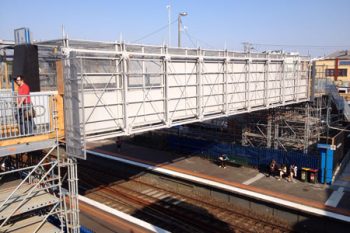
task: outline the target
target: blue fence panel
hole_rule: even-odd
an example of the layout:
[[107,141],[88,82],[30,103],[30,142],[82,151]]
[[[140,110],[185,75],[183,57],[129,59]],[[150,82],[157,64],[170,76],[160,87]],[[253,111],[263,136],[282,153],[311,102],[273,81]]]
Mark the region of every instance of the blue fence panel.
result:
[[285,154],[285,163],[290,164],[295,163],[299,168],[304,167],[316,169],[319,169],[320,167],[320,156],[318,155],[306,154],[294,152],[290,152]]
[[80,233],[93,233],[95,232],[83,226],[81,226],[80,229]]
[[267,167],[273,158],[277,163],[289,165],[290,164],[296,164],[299,168],[306,167],[316,169],[320,168],[320,155],[305,154],[300,152],[291,151],[289,152],[266,148],[262,148],[246,147],[234,144],[220,143],[192,138],[188,138],[171,135],[168,138],[168,144],[172,150],[195,154],[202,154],[210,158],[214,159],[222,154],[226,154],[230,158],[237,157],[245,160],[247,164],[257,167]]

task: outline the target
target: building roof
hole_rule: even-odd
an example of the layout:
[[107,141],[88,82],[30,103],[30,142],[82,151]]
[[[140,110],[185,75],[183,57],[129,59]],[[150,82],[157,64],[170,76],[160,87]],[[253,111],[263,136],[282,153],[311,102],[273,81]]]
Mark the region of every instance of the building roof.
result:
[[341,51],[337,51],[330,54],[325,57],[328,59],[332,59],[336,58],[343,59],[350,59],[350,50],[339,50]]

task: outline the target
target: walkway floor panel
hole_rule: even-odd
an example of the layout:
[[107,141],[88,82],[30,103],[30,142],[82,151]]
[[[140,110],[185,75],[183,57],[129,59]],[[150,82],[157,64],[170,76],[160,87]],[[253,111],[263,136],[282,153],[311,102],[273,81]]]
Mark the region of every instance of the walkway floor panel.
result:
[[55,226],[47,221],[42,224],[43,217],[38,216],[34,216],[20,221],[15,222],[14,224],[10,224],[0,228],[1,233],[24,233],[35,232],[35,230],[39,227],[41,228],[36,232],[39,233],[59,233],[60,229]]
[[[52,205],[60,201],[58,198],[44,190],[40,190],[36,189],[30,194],[29,193],[34,185],[32,184],[24,183],[15,193],[8,201],[0,210],[0,220],[6,219],[13,210],[20,204],[27,194],[29,195],[26,201],[24,201],[20,208],[16,211],[14,215],[18,215],[26,212]],[[11,187],[1,188],[0,193],[0,203],[6,200],[16,187],[16,186]],[[13,182],[13,184],[15,183],[17,182]]]

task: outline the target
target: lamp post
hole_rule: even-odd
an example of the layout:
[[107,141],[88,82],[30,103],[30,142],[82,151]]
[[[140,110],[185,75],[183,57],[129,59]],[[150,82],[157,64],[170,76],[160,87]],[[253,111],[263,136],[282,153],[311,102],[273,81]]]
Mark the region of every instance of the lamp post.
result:
[[188,15],[187,12],[181,12],[180,14],[179,12],[178,19],[178,47],[181,47],[181,29],[182,23],[181,18],[182,16],[186,16]]
[[168,47],[172,46],[171,45],[171,5],[167,5],[166,7],[168,10]]

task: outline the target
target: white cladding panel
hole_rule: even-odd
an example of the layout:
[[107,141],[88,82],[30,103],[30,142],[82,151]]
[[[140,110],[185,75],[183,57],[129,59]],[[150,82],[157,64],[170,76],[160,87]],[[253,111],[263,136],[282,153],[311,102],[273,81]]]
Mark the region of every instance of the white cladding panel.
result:
[[[207,51],[202,53],[198,50],[185,52],[192,55],[182,55],[180,48],[175,55],[170,53],[158,57],[153,53],[125,51],[120,53],[116,52],[115,56],[102,52],[95,55],[96,51],[84,52],[75,51],[84,58],[71,58],[71,60],[76,59],[78,65],[75,70],[77,78],[82,82],[76,87],[81,94],[81,100],[84,110],[84,117],[80,116],[86,137],[93,139],[112,136],[125,135],[147,130],[203,120],[278,106],[308,100],[308,88],[309,84],[307,60],[302,60],[299,56],[256,54],[241,54],[230,53],[232,57],[223,52]],[[103,137],[104,131],[115,132]],[[146,46],[139,51],[147,51]],[[153,48],[148,51],[159,51]],[[98,57],[94,64],[94,56]]]

